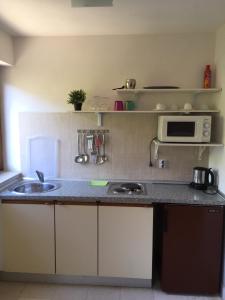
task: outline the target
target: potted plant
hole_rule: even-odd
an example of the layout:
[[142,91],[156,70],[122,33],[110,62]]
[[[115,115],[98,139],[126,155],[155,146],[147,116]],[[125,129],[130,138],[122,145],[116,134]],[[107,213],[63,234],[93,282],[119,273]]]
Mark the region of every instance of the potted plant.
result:
[[70,94],[69,92],[67,102],[68,104],[72,104],[74,105],[74,109],[79,111],[80,110],[81,110],[83,102],[85,101],[86,97],[86,93],[81,89],[79,90],[74,90],[70,91]]

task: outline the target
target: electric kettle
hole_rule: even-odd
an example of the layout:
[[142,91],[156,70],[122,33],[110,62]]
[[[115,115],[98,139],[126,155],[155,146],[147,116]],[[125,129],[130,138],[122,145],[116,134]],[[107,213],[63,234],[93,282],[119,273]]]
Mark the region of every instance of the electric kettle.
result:
[[214,178],[215,178],[214,174],[211,169],[212,168],[196,167],[193,170],[193,181],[191,182],[191,186],[196,189],[202,190],[206,190],[208,186],[212,186],[214,183]]

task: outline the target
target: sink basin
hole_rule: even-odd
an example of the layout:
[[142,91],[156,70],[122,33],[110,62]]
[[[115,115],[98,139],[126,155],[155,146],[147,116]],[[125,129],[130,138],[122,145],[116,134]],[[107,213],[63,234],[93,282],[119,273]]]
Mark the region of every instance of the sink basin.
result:
[[27,194],[40,193],[49,192],[55,190],[59,188],[59,185],[45,182],[44,183],[36,182],[28,182],[30,183],[25,183],[18,185],[11,190],[13,192],[23,194]]

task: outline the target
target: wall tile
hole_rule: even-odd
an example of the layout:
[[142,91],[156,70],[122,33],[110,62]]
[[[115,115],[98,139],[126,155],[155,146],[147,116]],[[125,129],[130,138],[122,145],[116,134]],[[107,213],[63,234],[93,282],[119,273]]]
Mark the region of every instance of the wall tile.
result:
[[190,181],[192,177],[192,168],[195,166],[207,166],[208,162],[208,152],[205,153],[202,161],[198,161],[198,152],[197,148],[189,147],[170,147],[160,148],[159,155],[159,159],[167,159],[169,162],[169,169],[158,169],[158,161],[153,161],[154,167],[150,168],[149,163],[150,154],[149,149],[151,139],[156,136],[157,120],[157,116],[148,114],[104,114],[104,128],[111,130],[106,141],[106,152],[110,160],[102,165],[97,165],[91,161],[88,165],[75,164],[74,161],[75,156],[78,152],[77,147],[77,129],[98,129],[96,115],[91,113],[80,114],[72,113],[20,113],[20,141],[22,169],[26,175],[26,141],[28,137],[40,135],[52,136],[57,137],[60,141],[60,153],[59,158],[60,176],[64,178],[87,179],[95,178],[139,180],[185,180]]

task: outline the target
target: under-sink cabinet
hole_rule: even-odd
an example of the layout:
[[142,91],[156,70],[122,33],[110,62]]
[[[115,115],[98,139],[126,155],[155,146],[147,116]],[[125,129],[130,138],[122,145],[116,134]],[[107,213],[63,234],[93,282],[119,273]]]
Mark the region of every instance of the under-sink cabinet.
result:
[[36,204],[14,204],[2,203],[2,212],[3,242],[2,240],[3,248],[3,271],[8,272],[34,273],[49,274],[55,274],[55,262],[54,257],[55,253],[54,236],[54,206],[47,203],[42,204],[37,202]]
[[75,205],[57,204],[55,207],[55,217],[56,249],[56,274],[71,275],[78,275],[97,276],[97,205]]

